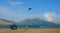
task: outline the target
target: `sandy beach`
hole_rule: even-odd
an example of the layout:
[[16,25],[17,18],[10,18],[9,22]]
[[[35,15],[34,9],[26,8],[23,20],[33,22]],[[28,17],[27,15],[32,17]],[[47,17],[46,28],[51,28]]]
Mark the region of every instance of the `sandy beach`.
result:
[[26,30],[24,28],[20,28],[16,30],[8,29],[0,29],[0,33],[60,33],[60,28],[30,28]]

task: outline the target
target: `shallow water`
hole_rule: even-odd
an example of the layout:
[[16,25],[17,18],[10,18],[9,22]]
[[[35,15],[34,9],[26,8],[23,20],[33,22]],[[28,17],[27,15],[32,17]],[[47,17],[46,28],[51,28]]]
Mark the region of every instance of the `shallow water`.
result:
[[[35,25],[28,25],[27,27],[30,28],[60,28],[60,26],[47,26]],[[25,28],[26,26],[27,25],[17,25],[17,28]],[[10,28],[10,25],[5,25],[7,26],[0,26],[0,28]]]

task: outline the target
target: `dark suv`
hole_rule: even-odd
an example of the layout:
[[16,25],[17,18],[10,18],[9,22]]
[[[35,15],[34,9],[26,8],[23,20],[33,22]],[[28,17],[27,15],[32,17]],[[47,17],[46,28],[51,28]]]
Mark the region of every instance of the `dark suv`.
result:
[[16,30],[17,29],[17,25],[15,24],[14,24],[10,25],[10,27],[11,29]]

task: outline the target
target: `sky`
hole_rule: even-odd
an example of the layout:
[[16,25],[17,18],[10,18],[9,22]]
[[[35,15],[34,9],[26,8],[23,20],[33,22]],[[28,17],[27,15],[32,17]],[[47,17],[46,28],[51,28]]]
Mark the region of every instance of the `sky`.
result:
[[[60,0],[0,0],[0,19],[4,19],[13,21],[17,22],[25,19],[38,18],[49,21],[49,22],[60,23]],[[31,12],[28,12],[28,8],[33,8],[29,11]]]

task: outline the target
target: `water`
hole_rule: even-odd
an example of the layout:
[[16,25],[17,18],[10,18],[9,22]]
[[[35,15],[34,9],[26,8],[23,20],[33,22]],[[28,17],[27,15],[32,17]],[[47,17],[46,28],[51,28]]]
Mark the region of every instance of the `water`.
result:
[[[46,26],[34,25],[28,25],[28,28],[60,28],[60,26]],[[17,25],[17,28],[25,28],[27,26],[25,25]],[[0,26],[0,28],[10,28],[10,26],[8,25],[4,26]]]

